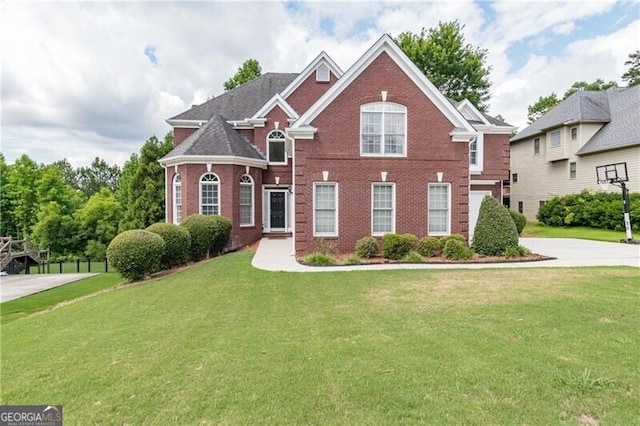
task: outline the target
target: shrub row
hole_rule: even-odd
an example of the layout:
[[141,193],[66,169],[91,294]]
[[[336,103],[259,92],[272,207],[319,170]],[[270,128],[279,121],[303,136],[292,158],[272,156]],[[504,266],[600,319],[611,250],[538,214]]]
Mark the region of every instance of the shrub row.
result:
[[169,269],[185,263],[190,260],[196,261],[222,253],[231,235],[232,225],[227,218],[216,215],[192,215],[184,219],[180,225],[165,223],[157,223],[150,226],[145,230],[130,230],[117,235],[112,241],[107,249],[107,257],[112,266],[125,278],[129,280],[137,280],[160,270]]
[[[620,193],[592,192],[586,190],[577,194],[570,194],[553,198],[540,207],[537,216],[538,221],[549,226],[579,226],[618,231],[624,231],[623,212],[623,201]],[[640,231],[640,193],[631,193],[630,198],[630,217],[633,231]]]

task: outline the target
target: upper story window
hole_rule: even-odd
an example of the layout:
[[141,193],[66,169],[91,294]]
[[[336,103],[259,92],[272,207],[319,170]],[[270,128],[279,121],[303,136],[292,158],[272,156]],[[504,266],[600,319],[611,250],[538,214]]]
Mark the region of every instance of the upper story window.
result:
[[181,177],[179,174],[175,174],[173,181],[173,222],[180,225],[182,213],[182,186]]
[[479,133],[469,144],[469,159],[470,171],[473,173],[481,173],[483,170],[483,157],[484,137],[483,133]]
[[268,134],[267,139],[268,162],[274,164],[287,164],[286,149],[286,140],[285,135],[282,131],[278,130],[274,130]]
[[555,130],[557,131],[550,132],[549,135],[549,146],[550,148],[559,147],[561,144],[561,134],[560,130]]
[[316,81],[319,82],[326,82],[330,81],[330,74],[329,69],[326,64],[320,64],[316,70]]
[[477,138],[474,138],[472,142],[470,143],[469,148],[469,153],[470,165],[474,166],[478,164],[478,147]]
[[254,226],[254,210],[253,206],[254,202],[254,183],[252,177],[245,174],[240,179],[239,208],[240,206],[240,226]]
[[571,140],[576,140],[577,138],[577,134],[578,130],[577,127],[574,127],[570,129]]
[[200,214],[207,215],[220,214],[220,188],[219,184],[220,182],[218,176],[212,173],[205,173],[200,180]]
[[540,138],[535,138],[534,141],[534,155],[539,155],[540,153]]
[[366,156],[406,156],[406,107],[402,105],[386,102],[378,102],[361,105],[361,155]]

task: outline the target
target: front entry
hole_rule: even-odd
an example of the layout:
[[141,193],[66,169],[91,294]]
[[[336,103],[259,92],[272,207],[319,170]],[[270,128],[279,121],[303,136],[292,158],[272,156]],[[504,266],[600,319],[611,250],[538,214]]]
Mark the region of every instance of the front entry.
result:
[[267,189],[266,194],[267,202],[265,203],[267,208],[266,217],[265,232],[288,232],[287,208],[288,200],[288,190],[272,189]]

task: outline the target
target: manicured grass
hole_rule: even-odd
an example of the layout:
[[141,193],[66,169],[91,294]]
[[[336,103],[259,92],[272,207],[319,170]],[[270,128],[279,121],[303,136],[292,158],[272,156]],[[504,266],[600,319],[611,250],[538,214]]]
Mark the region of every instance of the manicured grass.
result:
[[176,275],[111,291],[37,315],[2,325],[2,404],[63,404],[67,424],[549,424],[597,421],[603,424],[638,424],[640,420],[640,371],[638,367],[640,274],[639,268],[541,268],[531,269],[378,271],[303,273],[266,272],[250,268],[250,252],[239,252],[203,263]]
[[523,231],[521,237],[528,237],[561,238],[573,238],[612,242],[618,242],[622,239],[626,239],[626,234],[623,232],[583,227],[552,227],[541,224],[537,222],[528,222]]
[[103,273],[98,275],[67,284],[25,297],[0,304],[0,319],[3,325],[22,317],[50,308],[58,304],[97,292],[104,289],[112,287],[124,281],[117,273]]

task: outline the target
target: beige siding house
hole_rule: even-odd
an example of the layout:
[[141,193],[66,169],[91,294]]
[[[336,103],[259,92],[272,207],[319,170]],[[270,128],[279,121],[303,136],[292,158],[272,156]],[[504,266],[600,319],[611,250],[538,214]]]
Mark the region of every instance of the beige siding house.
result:
[[[522,213],[530,220],[535,220],[539,207],[546,201],[555,196],[579,192],[583,190],[603,190],[597,183],[596,166],[613,163],[626,162],[629,178],[627,186],[631,192],[640,192],[640,85],[627,88],[614,88],[604,91],[578,91],[565,100],[552,110],[513,137],[510,142],[511,168],[510,203],[511,209]],[[609,186],[608,191],[620,192],[619,188]]]

